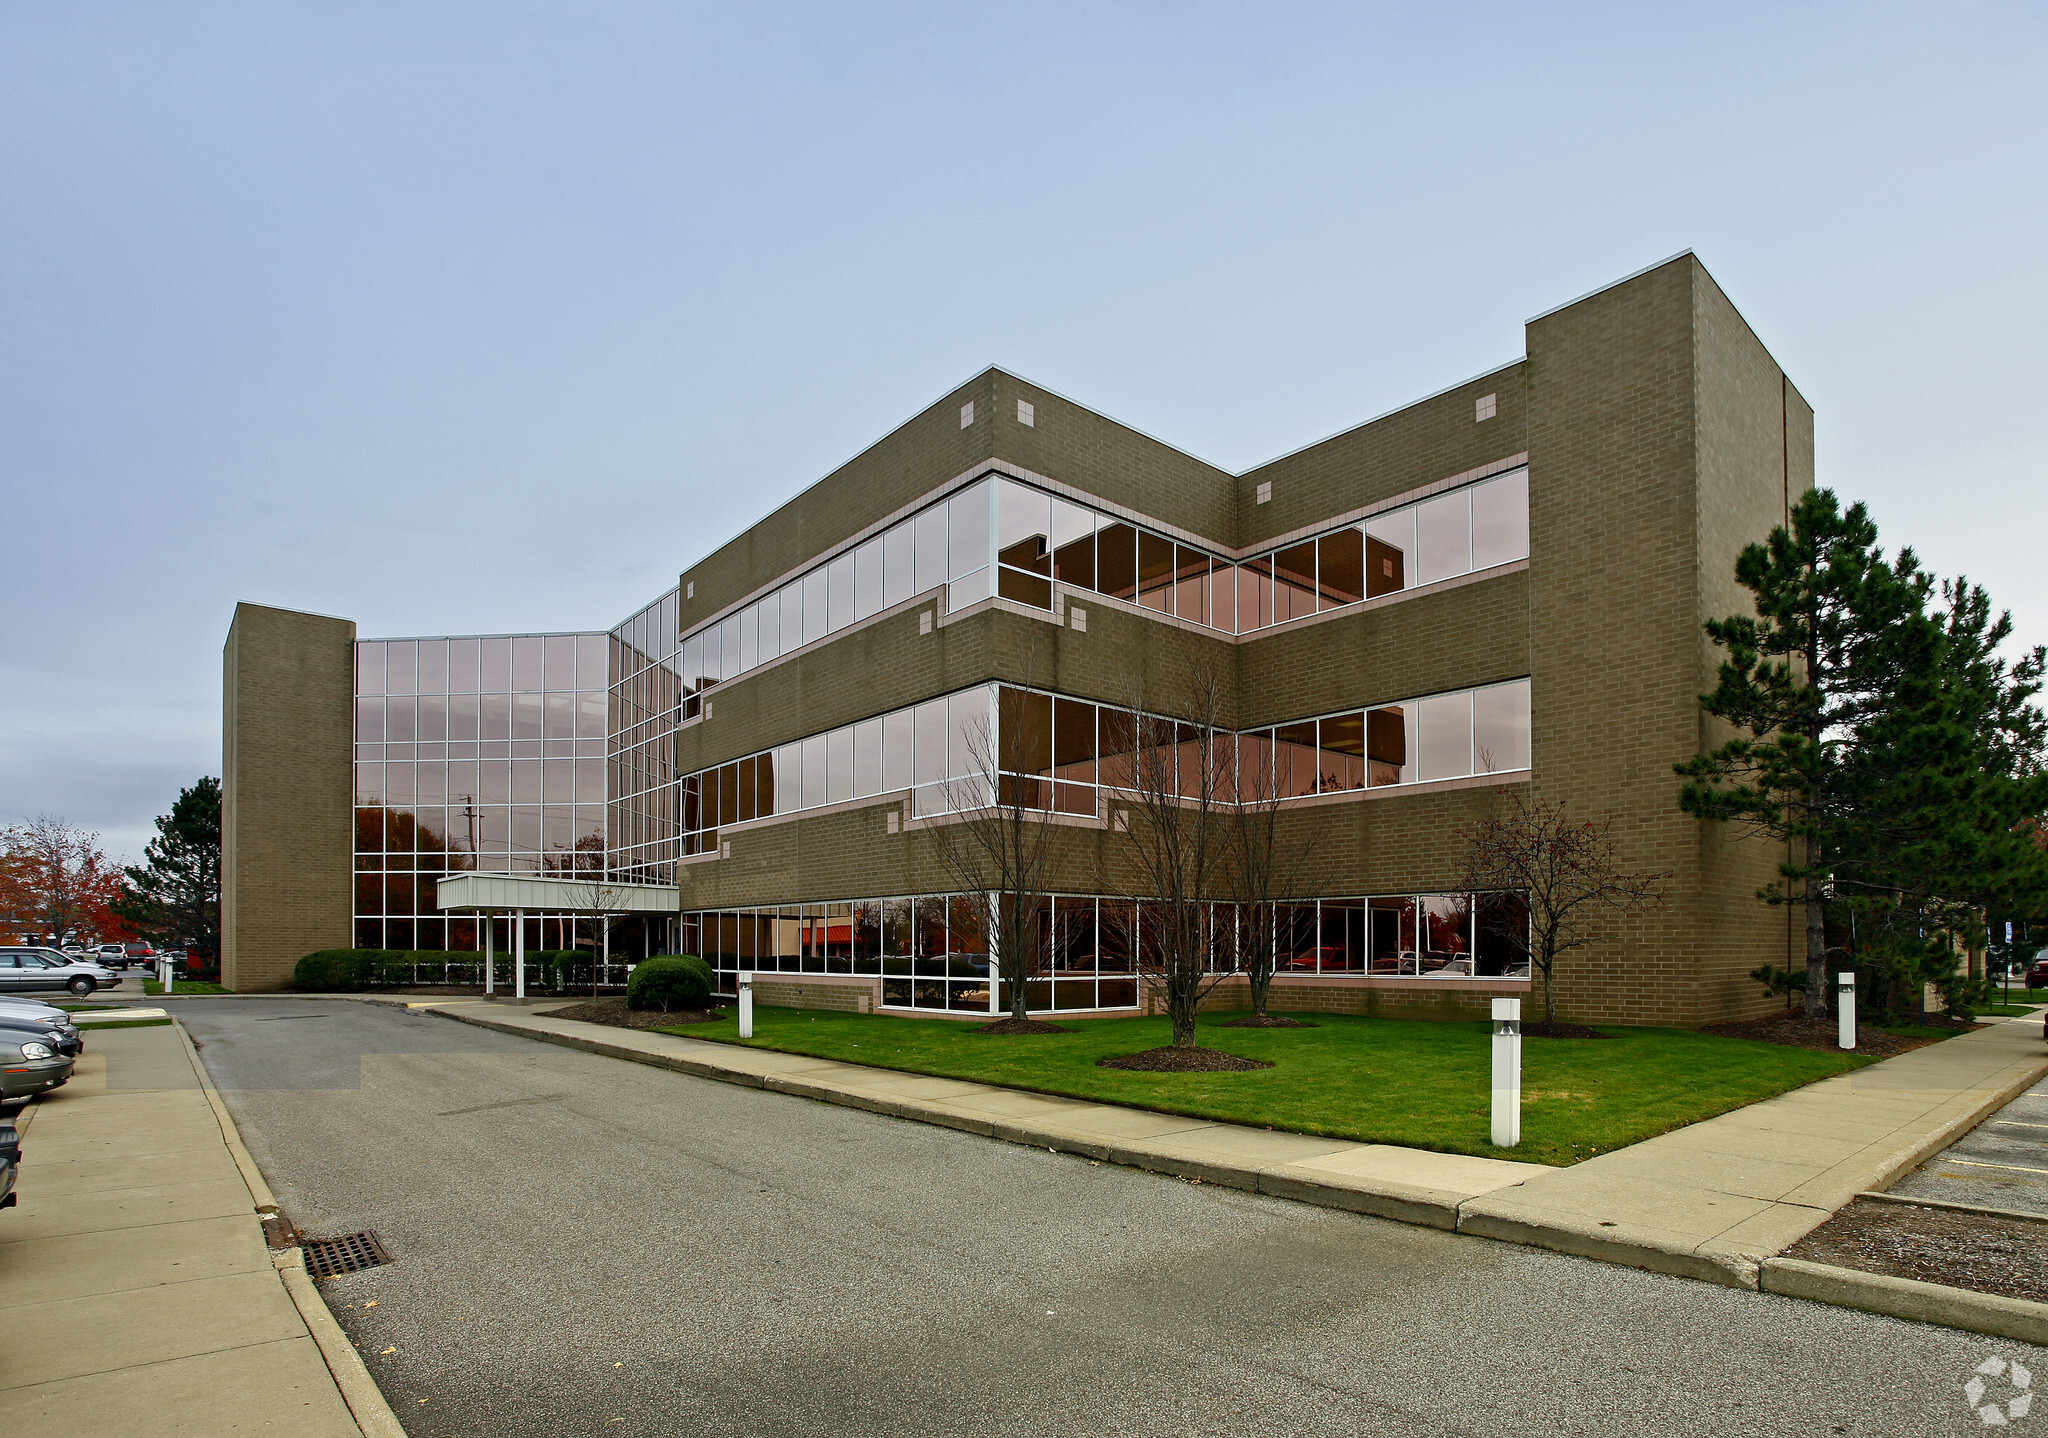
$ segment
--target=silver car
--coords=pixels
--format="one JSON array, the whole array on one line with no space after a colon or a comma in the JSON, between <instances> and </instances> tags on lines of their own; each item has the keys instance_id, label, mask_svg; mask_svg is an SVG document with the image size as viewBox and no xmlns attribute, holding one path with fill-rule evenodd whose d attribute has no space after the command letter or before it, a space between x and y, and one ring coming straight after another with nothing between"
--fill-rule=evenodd
<instances>
[{"instance_id":1,"label":"silver car","mask_svg":"<svg viewBox=\"0 0 2048 1438\"><path fill-rule=\"evenodd\" d=\"M0 1103L15 1103L61 1086L71 1075L75 1060L57 1053L56 1045L19 1030L0 1031Z\"/></svg>"},{"instance_id":2,"label":"silver car","mask_svg":"<svg viewBox=\"0 0 2048 1438\"><path fill-rule=\"evenodd\" d=\"M46 948L13 947L0 949L0 996L30 992L66 990L81 997L93 993L96 989L118 987L122 981L118 974L95 963L71 959L60 951Z\"/></svg>"}]
</instances>

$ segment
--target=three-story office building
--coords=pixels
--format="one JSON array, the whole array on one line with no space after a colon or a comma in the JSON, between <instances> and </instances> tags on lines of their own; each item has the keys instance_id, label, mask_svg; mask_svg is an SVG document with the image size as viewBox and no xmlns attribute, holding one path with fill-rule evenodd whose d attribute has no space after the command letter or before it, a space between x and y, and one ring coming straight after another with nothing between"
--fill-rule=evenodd
<instances>
[{"instance_id":1,"label":"three-story office building","mask_svg":"<svg viewBox=\"0 0 2048 1438\"><path fill-rule=\"evenodd\" d=\"M752 970L767 1002L979 1016L1008 1003L932 831L955 821L989 755L1053 832L1031 1007L1074 1014L1140 1006L1143 920L1127 884L1121 805L1137 712L1186 720L1190 674L1208 677L1218 744L1233 773L1271 776L1288 879L1275 1007L1456 1015L1529 987L1522 897L1466 889L1466 834L1513 792L1613 821L1624 866L1671 875L1664 905L1628 918L1559 972L1561 1009L1580 1020L1691 1023L1756 1012L1750 969L1791 953L1787 915L1755 901L1781 855L1683 816L1672 768L1709 738L1698 703L1717 662L1700 622L1745 607L1733 562L1812 481L1812 413L1704 269L1687 254L1529 322L1525 358L1243 474L1232 475L997 369L975 378L680 575L677 586L610 633L358 641L346 622L244 606L229 642L227 982L244 988L282 981L298 953L317 947L470 948L522 921L534 947L577 942L570 914L495 917L440 908L442 874L608 875L672 895L673 918L635 919L622 948L701 952L723 973Z\"/></svg>"}]
</instances>

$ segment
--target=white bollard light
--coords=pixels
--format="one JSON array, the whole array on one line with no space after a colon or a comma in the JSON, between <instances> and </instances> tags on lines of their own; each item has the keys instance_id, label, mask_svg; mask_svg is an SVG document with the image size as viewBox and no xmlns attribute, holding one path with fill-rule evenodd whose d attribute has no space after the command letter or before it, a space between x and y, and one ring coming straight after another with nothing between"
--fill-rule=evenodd
<instances>
[{"instance_id":1,"label":"white bollard light","mask_svg":"<svg viewBox=\"0 0 2048 1438\"><path fill-rule=\"evenodd\" d=\"M753 1035L753 985L754 973L741 971L737 976L737 984L739 1008L739 1037L750 1039Z\"/></svg>"},{"instance_id":2,"label":"white bollard light","mask_svg":"<svg viewBox=\"0 0 2048 1438\"><path fill-rule=\"evenodd\" d=\"M1492 1051L1492 1141L1498 1147L1516 1147L1520 1139L1521 1079L1521 999L1495 997L1491 1002L1493 1026Z\"/></svg>"},{"instance_id":3,"label":"white bollard light","mask_svg":"<svg viewBox=\"0 0 2048 1438\"><path fill-rule=\"evenodd\" d=\"M1853 971L1843 971L1838 976L1838 1048L1852 1051L1857 1045L1857 1027L1855 975Z\"/></svg>"},{"instance_id":4,"label":"white bollard light","mask_svg":"<svg viewBox=\"0 0 2048 1438\"><path fill-rule=\"evenodd\" d=\"M524 927L525 909L515 910L514 949L514 999L523 1002L525 996L525 940Z\"/></svg>"},{"instance_id":5,"label":"white bollard light","mask_svg":"<svg viewBox=\"0 0 2048 1438\"><path fill-rule=\"evenodd\" d=\"M171 960L166 957L159 960L160 982L163 994L170 994L174 992L174 972Z\"/></svg>"}]
</instances>

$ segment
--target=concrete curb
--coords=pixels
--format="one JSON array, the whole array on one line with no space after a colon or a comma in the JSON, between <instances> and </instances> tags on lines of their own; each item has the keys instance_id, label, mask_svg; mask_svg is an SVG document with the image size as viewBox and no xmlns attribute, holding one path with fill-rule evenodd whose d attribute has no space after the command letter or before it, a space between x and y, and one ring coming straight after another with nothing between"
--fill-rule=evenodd
<instances>
[{"instance_id":1,"label":"concrete curb","mask_svg":"<svg viewBox=\"0 0 2048 1438\"><path fill-rule=\"evenodd\" d=\"M317 1346L351 1414L365 1438L407 1438L404 1431L355 1348L331 1314L305 1266L303 1250L295 1246L276 1255L274 1263L285 1286Z\"/></svg>"},{"instance_id":2,"label":"concrete curb","mask_svg":"<svg viewBox=\"0 0 2048 1438\"><path fill-rule=\"evenodd\" d=\"M1979 1293L1958 1288L1791 1259L1773 1258L1763 1261L1760 1287L1764 1291L2041 1345L2048 1345L2048 1304Z\"/></svg>"},{"instance_id":3,"label":"concrete curb","mask_svg":"<svg viewBox=\"0 0 2048 1438\"><path fill-rule=\"evenodd\" d=\"M303 1250L295 1247L273 1255L273 1263L285 1288L322 1357L352 1418L365 1438L407 1438L403 1430L361 1358L338 1325L304 1266ZM224 1141L252 1197L256 1213L268 1216L279 1212L274 1196L239 1136L239 1132L183 1024L173 1023L221 1130Z\"/></svg>"},{"instance_id":4,"label":"concrete curb","mask_svg":"<svg viewBox=\"0 0 2048 1438\"><path fill-rule=\"evenodd\" d=\"M182 1024L173 1024L222 1133L226 1145L251 1195L254 1208L258 1213L269 1215L279 1211L275 1199L253 1158L247 1151L217 1089L212 1082L189 1034Z\"/></svg>"},{"instance_id":5,"label":"concrete curb","mask_svg":"<svg viewBox=\"0 0 2048 1438\"><path fill-rule=\"evenodd\" d=\"M1921 1207L1964 1214L2043 1224L2048 1224L2048 1214L1980 1206L1951 1201L1916 1197L1889 1192L1865 1191L1855 1195L1856 1199L1897 1206Z\"/></svg>"}]
</instances>

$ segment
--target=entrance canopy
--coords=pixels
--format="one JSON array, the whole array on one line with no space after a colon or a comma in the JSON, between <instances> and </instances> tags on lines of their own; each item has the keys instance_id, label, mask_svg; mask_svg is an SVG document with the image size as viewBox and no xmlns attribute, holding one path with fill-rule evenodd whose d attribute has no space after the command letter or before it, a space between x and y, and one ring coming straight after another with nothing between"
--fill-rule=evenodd
<instances>
[{"instance_id":1,"label":"entrance canopy","mask_svg":"<svg viewBox=\"0 0 2048 1438\"><path fill-rule=\"evenodd\" d=\"M575 879L508 874L464 873L445 876L437 885L437 907L444 911L630 915L637 914L676 914L681 907L678 887L638 884L608 881L601 878Z\"/></svg>"}]
</instances>

